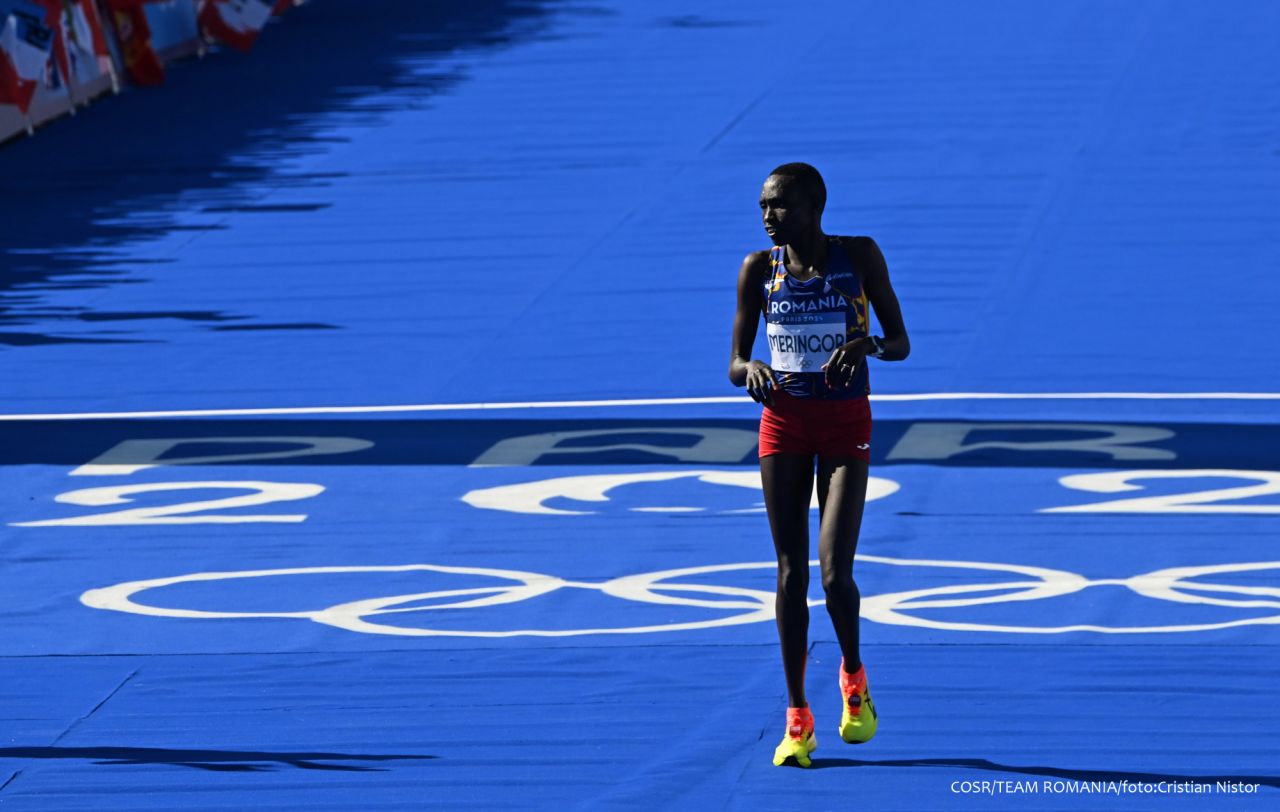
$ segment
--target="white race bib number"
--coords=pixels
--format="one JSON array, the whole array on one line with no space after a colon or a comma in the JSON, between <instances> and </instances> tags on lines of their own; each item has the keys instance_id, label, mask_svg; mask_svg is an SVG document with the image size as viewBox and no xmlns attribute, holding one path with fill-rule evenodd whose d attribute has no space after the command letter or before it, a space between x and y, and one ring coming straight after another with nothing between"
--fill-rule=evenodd
<instances>
[{"instance_id":1,"label":"white race bib number","mask_svg":"<svg viewBox=\"0 0 1280 812\"><path fill-rule=\"evenodd\" d=\"M802 322L781 324L772 322L767 324L767 337L771 354L771 365L774 370L786 372L820 372L822 365L826 363L835 349L846 342L844 313L814 314Z\"/></svg>"}]
</instances>

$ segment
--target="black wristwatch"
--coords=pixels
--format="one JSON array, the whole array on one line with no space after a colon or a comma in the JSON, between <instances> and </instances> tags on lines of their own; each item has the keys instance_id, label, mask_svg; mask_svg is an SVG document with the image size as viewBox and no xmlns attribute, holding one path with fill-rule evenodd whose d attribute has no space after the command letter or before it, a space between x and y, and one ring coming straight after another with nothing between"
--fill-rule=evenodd
<instances>
[{"instance_id":1,"label":"black wristwatch","mask_svg":"<svg viewBox=\"0 0 1280 812\"><path fill-rule=\"evenodd\" d=\"M868 341L872 347L872 351L868 354L874 357L879 358L883 357L885 350L884 340L878 336L868 336Z\"/></svg>"}]
</instances>

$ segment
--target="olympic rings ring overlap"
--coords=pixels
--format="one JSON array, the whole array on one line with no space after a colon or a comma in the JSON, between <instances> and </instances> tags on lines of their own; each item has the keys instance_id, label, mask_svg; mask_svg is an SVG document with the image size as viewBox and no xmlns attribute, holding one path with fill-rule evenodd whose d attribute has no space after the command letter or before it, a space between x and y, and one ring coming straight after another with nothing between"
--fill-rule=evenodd
<instances>
[{"instance_id":1,"label":"olympic rings ring overlap","mask_svg":"<svg viewBox=\"0 0 1280 812\"><path fill-rule=\"evenodd\" d=\"M80 601L88 607L159 617L209 619L300 618L355 632L389 635L497 638L522 636L561 637L602 634L634 634L704 629L774 620L774 591L712 584L668 583L672 579L715 573L776 568L775 561L689 567L624 576L598 583L565 580L551 575L513 570L421 564L385 566L333 566L199 573L123 583L86 591ZM1201 576L1280 569L1280 561L1272 561L1168 568L1124 578L1093 579L1063 570L1017 564L857 555L858 562L911 567L967 569L1016 575L1017 580L936 586L861 597L861 616L880 623L950 631L1045 634L1076 632L1119 634L1211 631L1242 626L1280 624L1280 587L1194 582ZM415 571L491 577L514 582L509 586L486 586L367 598L312 610L285 612L214 611L161 607L138 602L134 597L147 590L186 583L317 574L409 572ZM737 610L736 614L705 620L619 628L476 630L452 630L392 625L368 620L376 616L505 605L531 599L566 588L597 590L612 597L642 603L703 608L716 611ZM1150 626L1108 626L1077 624L1044 627L940 620L911 614L913 610L946 609L1057 598L1098 586L1120 586L1144 597L1176 603L1277 610L1273 614L1209 623Z\"/></svg>"}]
</instances>

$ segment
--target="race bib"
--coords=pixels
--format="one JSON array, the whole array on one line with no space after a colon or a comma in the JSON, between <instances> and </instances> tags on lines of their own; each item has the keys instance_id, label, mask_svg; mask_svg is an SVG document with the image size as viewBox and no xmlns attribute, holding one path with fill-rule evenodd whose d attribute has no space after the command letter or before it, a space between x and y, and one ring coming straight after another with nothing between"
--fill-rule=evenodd
<instances>
[{"instance_id":1,"label":"race bib","mask_svg":"<svg viewBox=\"0 0 1280 812\"><path fill-rule=\"evenodd\" d=\"M820 372L822 365L826 363L835 349L845 343L845 315L838 313L813 313L802 322L781 324L772 322L767 323L767 337L771 355L771 365L774 370L786 372Z\"/></svg>"}]
</instances>

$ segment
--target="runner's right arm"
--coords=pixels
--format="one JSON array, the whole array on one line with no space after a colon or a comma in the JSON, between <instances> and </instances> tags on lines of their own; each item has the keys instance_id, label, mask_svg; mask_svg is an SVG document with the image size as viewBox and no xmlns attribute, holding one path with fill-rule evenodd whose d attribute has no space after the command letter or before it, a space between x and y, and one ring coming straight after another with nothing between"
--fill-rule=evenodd
<instances>
[{"instance_id":1,"label":"runner's right arm","mask_svg":"<svg viewBox=\"0 0 1280 812\"><path fill-rule=\"evenodd\" d=\"M757 251L748 255L744 260L739 273L737 297L737 307L733 327L731 356L728 373L730 381L736 386L745 386L753 401L772 404L772 389L779 386L774 371L764 362L750 359L762 311L762 285L770 268L768 251Z\"/></svg>"}]
</instances>

